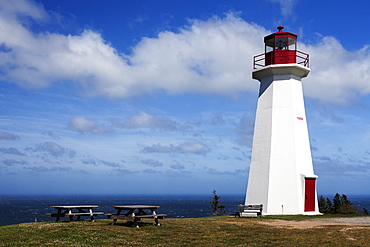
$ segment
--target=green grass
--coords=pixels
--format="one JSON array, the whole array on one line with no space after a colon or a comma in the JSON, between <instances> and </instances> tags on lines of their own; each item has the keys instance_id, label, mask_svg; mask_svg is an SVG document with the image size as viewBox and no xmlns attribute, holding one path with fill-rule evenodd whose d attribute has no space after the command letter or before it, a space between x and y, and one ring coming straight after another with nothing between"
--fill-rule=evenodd
<instances>
[{"instance_id":1,"label":"green grass","mask_svg":"<svg viewBox=\"0 0 370 247\"><path fill-rule=\"evenodd\" d=\"M324 214L322 215L317 215L313 216L307 215L269 215L265 216L262 218L260 218L264 220L271 219L278 219L292 221L297 221L313 219L328 218L342 218L361 217L369 217L365 215L353 214Z\"/></svg>"},{"instance_id":2,"label":"green grass","mask_svg":"<svg viewBox=\"0 0 370 247\"><path fill-rule=\"evenodd\" d=\"M131 224L119 220L117 225L110 225L111 220L98 220L94 222L85 221L63 222L51 222L29 223L5 226L0 227L0 246L130 246L370 246L370 226L366 227L335 225L305 229L274 227L262 223L273 219L288 220L307 220L325 216L269 216L261 218L236 218L228 216L219 217L191 218L176 219L168 218L161 220L162 226L153 226L153 220L144 219L139 230Z\"/></svg>"}]
</instances>

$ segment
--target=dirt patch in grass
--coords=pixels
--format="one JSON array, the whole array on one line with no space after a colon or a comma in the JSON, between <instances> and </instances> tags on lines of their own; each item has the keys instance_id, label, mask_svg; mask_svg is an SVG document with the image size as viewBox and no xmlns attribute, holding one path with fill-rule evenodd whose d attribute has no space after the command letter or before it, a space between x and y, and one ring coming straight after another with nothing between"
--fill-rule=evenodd
<instances>
[{"instance_id":1,"label":"dirt patch in grass","mask_svg":"<svg viewBox=\"0 0 370 247\"><path fill-rule=\"evenodd\" d=\"M343 225L357 227L361 227L365 226L370 227L370 217L365 217L367 218L332 218L314 219L310 220L292 221L280 220L276 219L272 220L261 221L258 223L266 225L283 228L307 229L310 228L327 226L332 225Z\"/></svg>"}]
</instances>

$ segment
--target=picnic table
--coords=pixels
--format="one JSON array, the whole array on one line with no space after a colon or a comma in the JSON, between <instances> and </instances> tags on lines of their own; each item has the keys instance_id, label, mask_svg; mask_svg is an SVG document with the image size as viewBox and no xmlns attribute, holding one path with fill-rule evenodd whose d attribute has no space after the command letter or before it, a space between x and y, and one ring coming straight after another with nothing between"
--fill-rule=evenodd
<instances>
[{"instance_id":1,"label":"picnic table","mask_svg":"<svg viewBox=\"0 0 370 247\"><path fill-rule=\"evenodd\" d=\"M105 213L101 212L93 212L94 207L95 208L99 206L95 205L72 205L68 206L51 206L51 208L55 208L59 211L56 213L48 213L45 215L51 215L51 217L56 217L56 221L59 221L61 217L69 217L69 218L71 222L76 215L77 219L79 221L81 216L89 216L92 222L93 220L94 222L94 216L98 216Z\"/></svg>"},{"instance_id":2,"label":"picnic table","mask_svg":"<svg viewBox=\"0 0 370 247\"><path fill-rule=\"evenodd\" d=\"M109 219L113 219L112 225L116 224L116 223L118 219L123 220L131 221L134 222L135 226L139 229L138 221L139 221L144 218L153 218L156 226L160 226L158 219L163 219L168 214L156 214L155 210L159 208L159 206L143 205L124 205L120 206L111 206L117 210L118 211L114 214L106 214Z\"/></svg>"}]
</instances>

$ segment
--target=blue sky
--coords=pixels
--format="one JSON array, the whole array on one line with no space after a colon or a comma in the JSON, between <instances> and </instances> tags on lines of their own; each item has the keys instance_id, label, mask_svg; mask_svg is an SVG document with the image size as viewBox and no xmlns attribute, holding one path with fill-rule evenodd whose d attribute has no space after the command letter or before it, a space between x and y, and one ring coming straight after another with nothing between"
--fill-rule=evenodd
<instances>
[{"instance_id":1,"label":"blue sky","mask_svg":"<svg viewBox=\"0 0 370 247\"><path fill-rule=\"evenodd\" d=\"M315 172L318 176L318 193L328 195L336 193L352 194L369 194L370 180L370 126L368 121L370 102L370 36L368 29L370 4L366 1L335 1L281 0L239 1L206 0L202 1L96 0L92 1L78 0L22 0L12 1L0 0L0 194L211 194L213 188L220 194L244 194L247 183L259 82L251 78L253 56L263 52L263 37L275 31L277 26L284 25L286 30L298 34L298 49L310 54L310 75L303 80L307 117Z\"/></svg>"}]
</instances>

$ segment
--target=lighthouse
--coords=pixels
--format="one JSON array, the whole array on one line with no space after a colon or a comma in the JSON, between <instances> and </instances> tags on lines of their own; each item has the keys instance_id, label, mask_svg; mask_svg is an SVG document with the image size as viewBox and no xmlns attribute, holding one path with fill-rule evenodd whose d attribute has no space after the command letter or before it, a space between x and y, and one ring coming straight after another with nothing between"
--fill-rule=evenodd
<instances>
[{"instance_id":1,"label":"lighthouse","mask_svg":"<svg viewBox=\"0 0 370 247\"><path fill-rule=\"evenodd\" d=\"M314 173L306 118L301 80L309 74L309 55L297 50L297 35L283 30L283 26L279 26L277 32L264 37L265 52L254 57L254 69L251 76L260 82L259 94L256 114L250 167L245 204L263 204L263 215L293 214L319 214L317 199L316 184L317 177Z\"/></svg>"}]
</instances>

